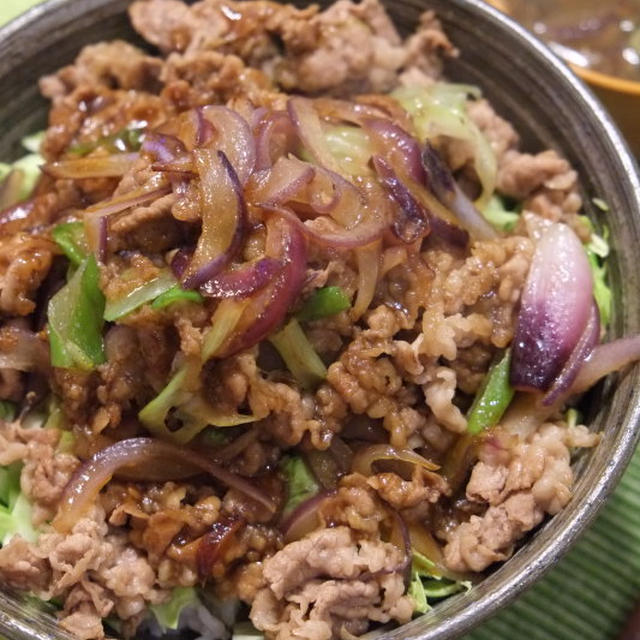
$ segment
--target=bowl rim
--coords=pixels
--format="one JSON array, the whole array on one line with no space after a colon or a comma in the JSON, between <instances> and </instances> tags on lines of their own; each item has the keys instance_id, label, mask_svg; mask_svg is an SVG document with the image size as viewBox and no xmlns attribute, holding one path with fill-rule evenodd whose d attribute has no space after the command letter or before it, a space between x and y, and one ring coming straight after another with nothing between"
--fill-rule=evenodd
<instances>
[{"instance_id":1,"label":"bowl rim","mask_svg":"<svg viewBox=\"0 0 640 640\"><path fill-rule=\"evenodd\" d=\"M528 567L517 572L498 583L495 590L482 595L451 616L440 619L437 627L425 633L413 628L420 618L383 636L395 640L425 638L429 640L443 640L458 637L483 621L514 600L537 581L565 554L596 517L608 497L616 487L633 454L640 437L640 402L635 402L625 416L626 429L619 429L612 441L607 457L608 463L590 490L588 497L583 497L570 514L567 510L572 503L550 520L554 526L555 541L539 552ZM640 213L640 176L636 162L626 142L609 113L582 80L555 54L542 42L512 18L482 0L439 0L456 10L470 12L488 25L506 28L517 36L524 49L548 65L561 83L573 93L573 99L582 103L598 122L602 135L617 154L633 193L635 210ZM64 5L77 4L72 0L48 0L31 8L0 28L0 41L5 40L52 11L60 10ZM20 629L22 638L29 632L23 621L6 621L0 617L0 632L12 637L12 630ZM626 377L640 388L640 366L636 366ZM431 0L418 0L427 9ZM104 6L111 0L95 0ZM402 631L411 625L408 635Z\"/></svg>"}]
</instances>

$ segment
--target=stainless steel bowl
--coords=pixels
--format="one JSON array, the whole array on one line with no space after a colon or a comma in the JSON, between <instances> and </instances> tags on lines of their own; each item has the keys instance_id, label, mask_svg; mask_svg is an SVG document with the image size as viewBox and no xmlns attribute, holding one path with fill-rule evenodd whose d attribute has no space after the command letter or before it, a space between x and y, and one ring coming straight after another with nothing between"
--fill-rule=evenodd
<instances>
[{"instance_id":1,"label":"stainless steel bowl","mask_svg":"<svg viewBox=\"0 0 640 640\"><path fill-rule=\"evenodd\" d=\"M633 160L609 115L578 79L539 42L526 31L479 0L387 0L388 9L401 30L410 32L424 8L435 8L462 56L446 66L451 79L477 84L505 117L514 123L529 150L554 147L564 154L579 171L587 213L596 221L603 215L591 206L592 197L602 197L611 207L605 222L610 227L613 251L610 261L615 303L612 336L640 332L640 278L636 258L640 240L640 180ZM515 556L468 593L449 598L427 615L381 636L396 640L439 640L455 638L504 606L553 567L594 517L618 481L635 448L640 430L640 366L594 390L586 402L590 425L604 434L600 446L576 462L577 481L572 501L560 514L546 522L528 539ZM138 42L124 15L129 0L50 0L0 30L0 158L9 158L18 152L20 137L43 127L47 105L38 95L37 78L70 62L84 44L118 37ZM18 597L0 593L0 633L14 640L51 640L65 636L52 618Z\"/></svg>"}]
</instances>

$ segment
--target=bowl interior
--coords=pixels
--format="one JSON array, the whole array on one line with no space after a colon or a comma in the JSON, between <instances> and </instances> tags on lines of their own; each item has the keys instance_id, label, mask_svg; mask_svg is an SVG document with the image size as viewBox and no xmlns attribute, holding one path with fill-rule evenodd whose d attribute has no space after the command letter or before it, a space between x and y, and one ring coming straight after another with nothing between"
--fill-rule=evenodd
<instances>
[{"instance_id":1,"label":"bowl interior","mask_svg":"<svg viewBox=\"0 0 640 640\"><path fill-rule=\"evenodd\" d=\"M640 331L639 277L635 262L636 247L640 244L640 184L634 162L609 116L577 78L529 33L480 0L388 0L385 5L401 31L411 32L422 10L435 8L462 56L448 63L446 73L452 79L479 85L500 113L512 122L523 138L523 146L532 151L554 147L569 159L580 175L586 211L596 223L610 227L613 250L610 263L615 306L611 335ZM600 446L576 462L577 481L573 499L563 512L539 528L514 557L468 593L448 599L426 615L399 629L379 634L394 640L455 638L528 587L559 558L591 520L619 478L637 442L640 410L640 371L637 366L626 375L599 387L590 397L589 419L594 428L605 433ZM19 141L24 135L41 129L46 121L47 103L37 94L37 78L71 62L82 45L118 37L140 44L124 16L128 0L50 0L0 31L0 158L14 158L19 152ZM15 640L61 638L61 631L50 618L18 597L0 593L0 632ZM611 209L605 216L592 205L592 197L604 198Z\"/></svg>"}]
</instances>

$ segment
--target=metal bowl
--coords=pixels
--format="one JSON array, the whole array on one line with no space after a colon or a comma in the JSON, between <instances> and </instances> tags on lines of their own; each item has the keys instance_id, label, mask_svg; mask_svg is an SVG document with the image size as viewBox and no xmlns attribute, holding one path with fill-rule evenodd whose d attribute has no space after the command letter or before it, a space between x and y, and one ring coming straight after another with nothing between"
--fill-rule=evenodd
<instances>
[{"instance_id":1,"label":"metal bowl","mask_svg":"<svg viewBox=\"0 0 640 640\"><path fill-rule=\"evenodd\" d=\"M587 89L548 49L522 28L480 0L389 0L387 6L399 29L411 31L420 13L427 7L436 9L449 35L462 52L460 59L449 62L446 72L450 78L479 85L501 113L515 124L527 149L556 148L571 161L580 174L586 211L597 222L602 214L590 204L593 197L605 199L611 210L606 216L613 248L610 264L615 306L611 336L640 332L639 278L636 257L640 239L640 181L634 161L608 114ZM601 386L586 399L589 424L604 433L601 445L581 458L575 464L577 479L573 499L561 513L544 523L521 547L515 556L468 593L451 597L428 614L402 627L379 635L393 640L439 640L456 638L509 602L552 567L590 523L618 481L635 448L640 430L640 367L635 368ZM17 155L21 136L44 127L47 104L38 96L37 78L70 62L84 44L119 37L140 43L127 22L125 10L129 0L50 0L0 30L0 159ZM52 618L14 595L0 593L0 633L14 640L51 640L65 636Z\"/></svg>"}]
</instances>

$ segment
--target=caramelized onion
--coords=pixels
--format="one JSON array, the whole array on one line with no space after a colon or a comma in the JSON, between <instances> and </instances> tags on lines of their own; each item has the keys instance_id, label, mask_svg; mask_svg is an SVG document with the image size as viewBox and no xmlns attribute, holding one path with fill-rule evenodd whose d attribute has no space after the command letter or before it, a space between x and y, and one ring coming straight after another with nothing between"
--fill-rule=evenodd
<instances>
[{"instance_id":1,"label":"caramelized onion","mask_svg":"<svg viewBox=\"0 0 640 640\"><path fill-rule=\"evenodd\" d=\"M222 516L220 519L213 523L210 529L200 540L196 554L196 564L198 576L203 582L210 577L212 569L215 563L220 560L225 552L233 541L235 535L243 524L242 520L232 515L230 516Z\"/></svg>"},{"instance_id":2,"label":"caramelized onion","mask_svg":"<svg viewBox=\"0 0 640 640\"><path fill-rule=\"evenodd\" d=\"M584 362L581 367L577 377L570 390L571 393L582 393L594 385L598 380L612 372L617 371L640 359L640 334L596 346Z\"/></svg>"},{"instance_id":3,"label":"caramelized onion","mask_svg":"<svg viewBox=\"0 0 640 640\"><path fill-rule=\"evenodd\" d=\"M317 164L338 173L339 166L327 147L321 121L312 100L301 97L293 97L288 100L287 107L289 115L296 129L297 133L305 148L311 155Z\"/></svg>"},{"instance_id":4,"label":"caramelized onion","mask_svg":"<svg viewBox=\"0 0 640 640\"><path fill-rule=\"evenodd\" d=\"M280 527L283 534L285 544L301 539L319 527L320 522L319 517L320 507L326 500L335 496L335 491L326 491L317 494L298 505L294 510L284 521Z\"/></svg>"},{"instance_id":5,"label":"caramelized onion","mask_svg":"<svg viewBox=\"0 0 640 640\"><path fill-rule=\"evenodd\" d=\"M228 471L208 457L184 447L177 447L163 441L140 437L120 441L98 452L78 468L65 488L59 506L58 512L52 523L58 531L64 533L70 531L82 516L94 503L100 491L118 471L143 466L155 468L154 481L162 476L166 481L175 477L174 463L179 465L178 477L184 477L184 466L191 466L195 475L202 472L206 473L230 487L234 488L265 506L274 513L275 507L270 498L243 478Z\"/></svg>"},{"instance_id":6,"label":"caramelized onion","mask_svg":"<svg viewBox=\"0 0 640 640\"><path fill-rule=\"evenodd\" d=\"M282 262L274 258L265 257L234 270L228 270L216 276L202 285L199 290L203 296L215 298L245 297L266 286L282 268Z\"/></svg>"},{"instance_id":7,"label":"caramelized onion","mask_svg":"<svg viewBox=\"0 0 640 640\"><path fill-rule=\"evenodd\" d=\"M355 454L352 464L352 471L363 475L367 477L376 473L374 469L374 464L380 461L392 461L409 463L420 467L429 472L438 470L439 466L421 456L410 449L400 449L387 444L378 444L365 447Z\"/></svg>"},{"instance_id":8,"label":"caramelized onion","mask_svg":"<svg viewBox=\"0 0 640 640\"><path fill-rule=\"evenodd\" d=\"M271 167L279 159L294 149L294 145L296 141L296 132L293 124L287 112L283 111L274 111L261 118L256 127L256 170L260 171Z\"/></svg>"},{"instance_id":9,"label":"caramelized onion","mask_svg":"<svg viewBox=\"0 0 640 640\"><path fill-rule=\"evenodd\" d=\"M199 149L193 152L200 177L200 188L202 204L202 231L194 254L182 278L185 288L196 288L217 275L230 261L241 247L246 223L247 211L242 188L234 169L224 152L220 151L216 153L207 149Z\"/></svg>"},{"instance_id":10,"label":"caramelized onion","mask_svg":"<svg viewBox=\"0 0 640 640\"><path fill-rule=\"evenodd\" d=\"M297 227L281 216L273 215L267 221L267 256L280 260L283 264L281 271L270 284L250 300L243 314L238 333L228 346L225 355L229 355L257 344L273 332L283 321L290 308L302 289L304 283L307 253L305 238Z\"/></svg>"},{"instance_id":11,"label":"caramelized onion","mask_svg":"<svg viewBox=\"0 0 640 640\"><path fill-rule=\"evenodd\" d=\"M325 246L341 249L352 249L369 245L381 238L387 224L376 219L366 221L354 228L347 231L342 227L326 217L317 218L309 223L305 223L290 209L261 202L260 207L268 211L276 213L281 217L285 219L301 233L312 241Z\"/></svg>"},{"instance_id":12,"label":"caramelized onion","mask_svg":"<svg viewBox=\"0 0 640 640\"><path fill-rule=\"evenodd\" d=\"M451 210L463 226L477 239L484 240L496 238L499 234L489 223L457 184L449 168L434 147L428 141L422 154L422 163L427 185L433 192L440 202Z\"/></svg>"},{"instance_id":13,"label":"caramelized onion","mask_svg":"<svg viewBox=\"0 0 640 640\"><path fill-rule=\"evenodd\" d=\"M373 160L374 166L381 182L398 205L397 215L392 227L396 236L405 243L410 244L428 235L430 231L430 212L418 201L400 178L389 162L380 156L374 156Z\"/></svg>"},{"instance_id":14,"label":"caramelized onion","mask_svg":"<svg viewBox=\"0 0 640 640\"><path fill-rule=\"evenodd\" d=\"M249 125L241 115L227 107L216 105L208 105L196 111L202 114L205 127L207 122L213 129L210 133L199 137L196 143L223 153L232 167L240 184L244 186L253 172L256 164L256 153L254 136Z\"/></svg>"},{"instance_id":15,"label":"caramelized onion","mask_svg":"<svg viewBox=\"0 0 640 640\"><path fill-rule=\"evenodd\" d=\"M139 157L138 153L126 153L103 156L94 156L62 160L47 164L42 167L43 172L55 178L62 179L75 179L121 177L128 171Z\"/></svg>"}]
</instances>

